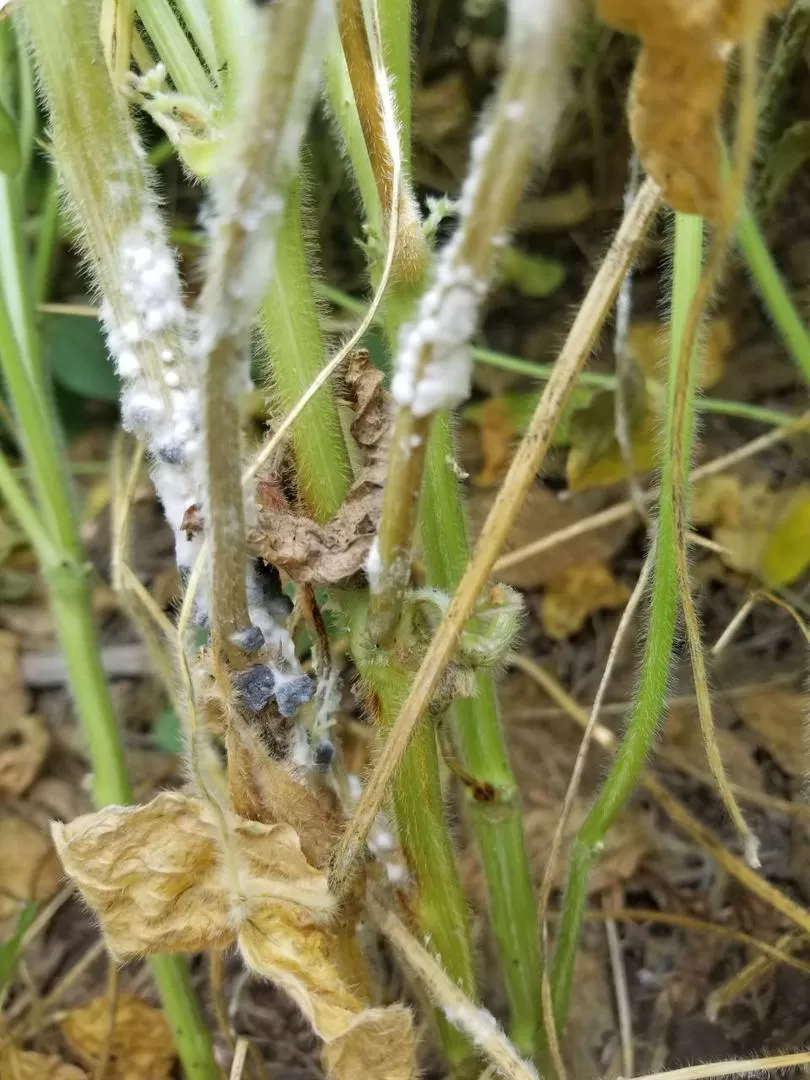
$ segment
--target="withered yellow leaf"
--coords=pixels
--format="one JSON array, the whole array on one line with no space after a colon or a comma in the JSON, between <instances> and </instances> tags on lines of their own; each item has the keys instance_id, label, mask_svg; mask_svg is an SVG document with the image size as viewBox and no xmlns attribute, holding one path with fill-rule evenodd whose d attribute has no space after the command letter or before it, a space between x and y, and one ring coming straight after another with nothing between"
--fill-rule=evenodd
<instances>
[{"instance_id":1,"label":"withered yellow leaf","mask_svg":"<svg viewBox=\"0 0 810 1080\"><path fill-rule=\"evenodd\" d=\"M401 1005L366 1010L347 1034L326 1045L324 1052L324 1062L331 1080L357 1080L364 1077L368 1080L410 1080L415 1076L414 1045L411 1014Z\"/></svg>"},{"instance_id":2,"label":"withered yellow leaf","mask_svg":"<svg viewBox=\"0 0 810 1080\"><path fill-rule=\"evenodd\" d=\"M566 475L569 488L575 492L608 485L628 477L628 469L612 427L603 426L601 430L595 425L590 429L578 428L576 434L572 428L572 445L566 463ZM658 418L649 408L631 430L631 445L634 470L638 473L646 472L656 466L660 425Z\"/></svg>"},{"instance_id":3,"label":"withered yellow leaf","mask_svg":"<svg viewBox=\"0 0 810 1080\"><path fill-rule=\"evenodd\" d=\"M767 538L759 560L759 573L764 582L774 588L793 584L810 565L810 487L804 485L795 490L789 498L787 505Z\"/></svg>"},{"instance_id":4,"label":"withered yellow leaf","mask_svg":"<svg viewBox=\"0 0 810 1080\"><path fill-rule=\"evenodd\" d=\"M171 1029L162 1011L148 1005L133 995L121 994L117 1003L106 1076L111 1080L168 1080L172 1070L175 1054ZM109 1004L106 996L100 996L81 1007L70 1011L60 1024L61 1030L72 1053L92 1070L96 1068L106 1048L109 1017Z\"/></svg>"},{"instance_id":5,"label":"withered yellow leaf","mask_svg":"<svg viewBox=\"0 0 810 1080\"><path fill-rule=\"evenodd\" d=\"M473 480L478 487L486 488L496 486L502 478L510 459L512 441L515 431L507 406L501 398L493 397L485 400L480 413L480 441L483 460L481 470Z\"/></svg>"},{"instance_id":6,"label":"withered yellow leaf","mask_svg":"<svg viewBox=\"0 0 810 1080\"><path fill-rule=\"evenodd\" d=\"M284 989L296 1003L325 1043L325 1058L332 1080L353 1080L362 1076L372 1080L408 1080L415 1075L414 1047L411 1016L407 1009L399 1006L370 1010L348 985L343 954L346 942L341 942L338 931L320 927L301 909L289 904L277 904L265 908L243 924L239 940L241 951L247 965ZM378 1041L384 1034L391 1044Z\"/></svg>"},{"instance_id":7,"label":"withered yellow leaf","mask_svg":"<svg viewBox=\"0 0 810 1080\"><path fill-rule=\"evenodd\" d=\"M64 1062L56 1056L21 1050L13 1046L9 1046L0 1052L0 1076L5 1080L87 1080L86 1074L80 1069Z\"/></svg>"},{"instance_id":8,"label":"withered yellow leaf","mask_svg":"<svg viewBox=\"0 0 810 1080\"><path fill-rule=\"evenodd\" d=\"M563 640L582 628L589 616L600 610L606 609L613 610L623 607L630 595L630 590L627 585L616 581L608 567L601 563L591 563L572 568L549 584L541 600L540 609L541 620L546 633L555 640Z\"/></svg>"},{"instance_id":9,"label":"withered yellow leaf","mask_svg":"<svg viewBox=\"0 0 810 1080\"><path fill-rule=\"evenodd\" d=\"M724 525L734 527L739 523L741 499L740 481L736 477L725 474L720 474L703 478L695 483L690 490L689 505L690 521L698 526Z\"/></svg>"},{"instance_id":10,"label":"withered yellow leaf","mask_svg":"<svg viewBox=\"0 0 810 1080\"><path fill-rule=\"evenodd\" d=\"M325 913L332 907L325 876L307 863L294 830L284 825L265 825L224 815L221 823L207 803L192 797L167 791L141 807L108 807L67 824L53 824L54 843L64 866L98 916L111 954L123 958L163 951L191 952L224 947L235 940L240 922L255 907L272 898L295 899Z\"/></svg>"}]
</instances>

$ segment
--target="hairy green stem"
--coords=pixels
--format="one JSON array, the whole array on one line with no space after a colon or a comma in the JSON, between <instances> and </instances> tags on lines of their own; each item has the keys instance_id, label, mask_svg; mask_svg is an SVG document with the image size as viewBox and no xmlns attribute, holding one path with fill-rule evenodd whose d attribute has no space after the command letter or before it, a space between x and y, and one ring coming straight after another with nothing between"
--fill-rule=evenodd
<instances>
[{"instance_id":1,"label":"hairy green stem","mask_svg":"<svg viewBox=\"0 0 810 1080\"><path fill-rule=\"evenodd\" d=\"M575 839L570 856L562 913L557 935L552 976L553 1019L559 1032L564 1028L569 1005L576 953L587 899L591 869L603 845L607 832L634 791L655 736L664 708L676 631L678 600L676 561L675 524L671 511L674 486L688 482L689 452L677 461L681 474L675 475L676 463L666 449L673 445L676 393L682 337L690 303L700 281L702 220L678 214L675 226L675 247L669 349L668 408L662 441L661 482L655 538L655 564L648 620L644 632L644 648L638 688L628 718L627 727L610 772L592 808Z\"/></svg>"},{"instance_id":2,"label":"hairy green stem","mask_svg":"<svg viewBox=\"0 0 810 1080\"><path fill-rule=\"evenodd\" d=\"M262 308L261 323L267 350L268 374L282 415L289 412L322 368L325 351L311 279L313 271L308 258L302 202L302 181L300 177L290 185L276 245L276 261L273 283ZM328 384L322 388L309 405L306 425L296 424L292 436L298 489L311 513L321 522L335 515L343 502L350 481L350 466L333 390Z\"/></svg>"}]
</instances>

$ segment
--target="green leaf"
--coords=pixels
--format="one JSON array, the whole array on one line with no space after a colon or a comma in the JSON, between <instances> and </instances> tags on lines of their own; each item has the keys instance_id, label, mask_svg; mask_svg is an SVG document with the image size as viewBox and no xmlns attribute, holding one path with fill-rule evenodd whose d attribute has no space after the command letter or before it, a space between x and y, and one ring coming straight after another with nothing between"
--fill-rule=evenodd
<instances>
[{"instance_id":1,"label":"green leaf","mask_svg":"<svg viewBox=\"0 0 810 1080\"><path fill-rule=\"evenodd\" d=\"M120 383L107 349L101 328L97 320L86 316L49 313L43 318L42 329L46 354L54 381L66 389L84 398L115 402L119 399Z\"/></svg>"},{"instance_id":2,"label":"green leaf","mask_svg":"<svg viewBox=\"0 0 810 1080\"><path fill-rule=\"evenodd\" d=\"M506 249L503 254L500 270L503 280L526 296L534 298L543 298L551 295L560 288L565 279L566 271L565 266L557 260L538 254L527 254L516 248L512 247Z\"/></svg>"},{"instance_id":3,"label":"green leaf","mask_svg":"<svg viewBox=\"0 0 810 1080\"><path fill-rule=\"evenodd\" d=\"M38 905L34 903L27 903L21 910L17 920L16 928L11 938L0 946L0 991L6 986L13 976L19 959L24 934L33 921L38 909Z\"/></svg>"},{"instance_id":4,"label":"green leaf","mask_svg":"<svg viewBox=\"0 0 810 1080\"><path fill-rule=\"evenodd\" d=\"M14 121L0 101L0 171L11 176L15 175L19 170L22 162L18 136Z\"/></svg>"}]
</instances>

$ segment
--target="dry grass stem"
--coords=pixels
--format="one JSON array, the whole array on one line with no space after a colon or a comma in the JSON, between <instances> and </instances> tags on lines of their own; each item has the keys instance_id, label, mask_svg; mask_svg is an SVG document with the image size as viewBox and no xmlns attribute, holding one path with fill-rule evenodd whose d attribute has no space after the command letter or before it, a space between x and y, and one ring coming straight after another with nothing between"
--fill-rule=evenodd
<instances>
[{"instance_id":1,"label":"dry grass stem","mask_svg":"<svg viewBox=\"0 0 810 1080\"><path fill-rule=\"evenodd\" d=\"M622 1063L625 1078L632 1078L635 1072L634 1059L634 1045L631 1010L623 951L616 924L610 913L606 910L605 927L618 1015L621 1045Z\"/></svg>"},{"instance_id":2,"label":"dry grass stem","mask_svg":"<svg viewBox=\"0 0 810 1080\"><path fill-rule=\"evenodd\" d=\"M472 559L438 629L353 816L336 851L331 881L338 895L345 889L355 862L385 798L392 779L413 732L451 657L457 640L489 576L514 519L548 449L562 411L608 313L622 280L659 206L659 188L649 180L644 182L629 214L625 217L580 309L529 426L483 528Z\"/></svg>"},{"instance_id":3,"label":"dry grass stem","mask_svg":"<svg viewBox=\"0 0 810 1080\"><path fill-rule=\"evenodd\" d=\"M439 963L415 938L396 914L381 905L376 899L369 898L368 910L378 928L391 944L399 958L451 1023L471 1039L492 1065L498 1075L508 1080L538 1080L538 1074L532 1065L524 1060L499 1026L495 1018L485 1009L473 1004L447 975Z\"/></svg>"},{"instance_id":4,"label":"dry grass stem","mask_svg":"<svg viewBox=\"0 0 810 1080\"><path fill-rule=\"evenodd\" d=\"M772 1071L798 1068L810 1063L810 1051L763 1058L739 1059L699 1065L649 1074L635 1080L710 1080L714 1078L733 1076L753 1076Z\"/></svg>"}]
</instances>

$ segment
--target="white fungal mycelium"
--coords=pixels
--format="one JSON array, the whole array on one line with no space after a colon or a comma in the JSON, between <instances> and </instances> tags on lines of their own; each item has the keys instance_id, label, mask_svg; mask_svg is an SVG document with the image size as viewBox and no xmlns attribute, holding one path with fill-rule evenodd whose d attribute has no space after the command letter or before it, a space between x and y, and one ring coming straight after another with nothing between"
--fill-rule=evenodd
<instances>
[{"instance_id":1,"label":"white fungal mycelium","mask_svg":"<svg viewBox=\"0 0 810 1080\"><path fill-rule=\"evenodd\" d=\"M115 273L105 280L106 295L100 311L110 352L122 382L122 419L124 427L144 442L149 454L152 476L167 519L175 534L177 563L181 569L190 569L199 548L199 536L189 536L182 527L188 511L198 500L198 469L200 446L199 394L188 359L187 318L175 256L169 244L155 201L144 183L127 183L123 169L116 181L116 199L140 210L117 240ZM132 162L130 176L139 180L140 166Z\"/></svg>"},{"instance_id":2,"label":"white fungal mycelium","mask_svg":"<svg viewBox=\"0 0 810 1080\"><path fill-rule=\"evenodd\" d=\"M576 5L567 0L513 0L510 6L509 70L503 84L511 89L503 91L471 148L469 169L458 203L459 224L453 237L439 254L433 282L421 300L414 322L402 329L392 390L396 403L421 418L441 409L456 407L469 396L472 370L469 343L476 329L479 311L497 264L497 255L507 241L505 228L515 208L507 198L502 207L503 222L497 223L497 213L488 213L497 187L492 180L512 168L522 183L526 166L526 147L532 147L536 157L546 158L551 151L558 121L565 103L569 52L567 46ZM476 248L475 266L469 264L467 253ZM490 235L482 235L482 227L492 228Z\"/></svg>"}]
</instances>

